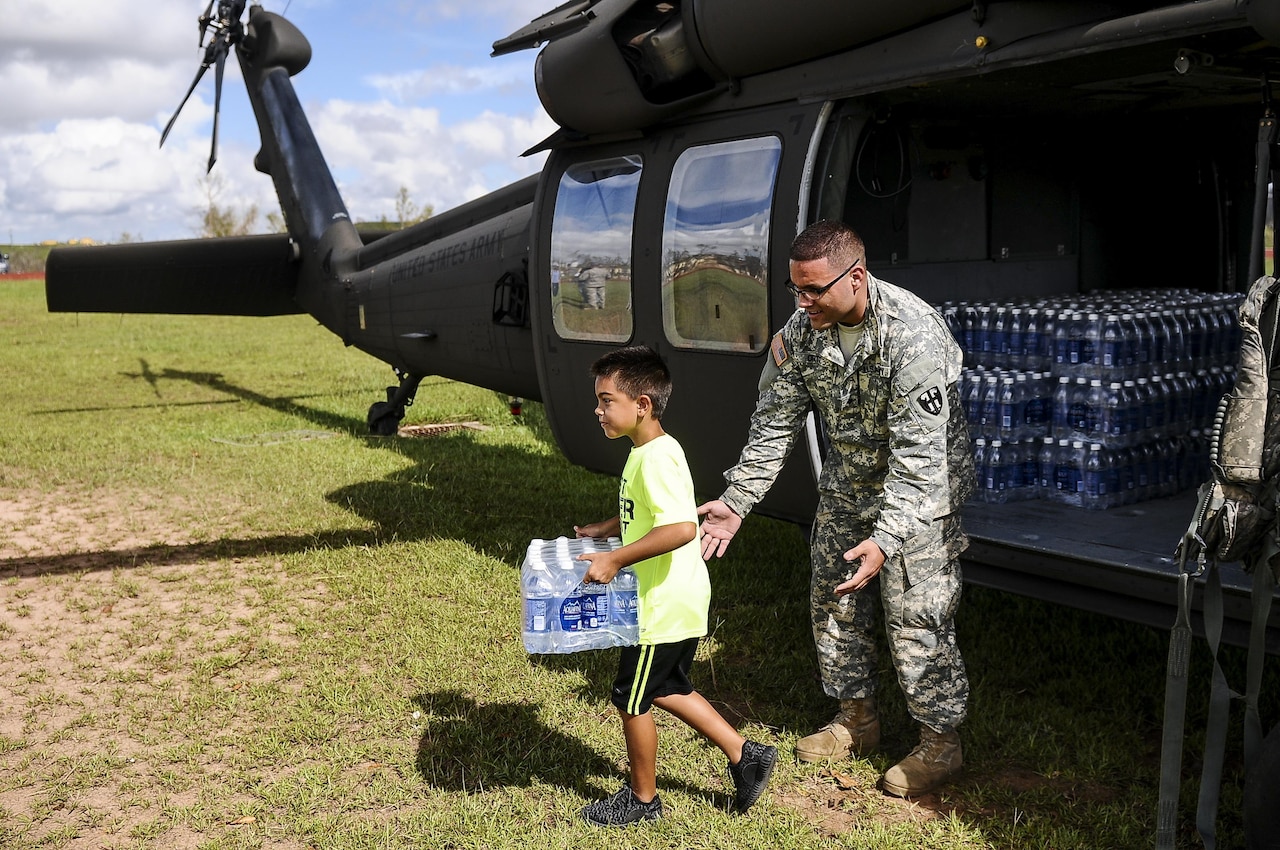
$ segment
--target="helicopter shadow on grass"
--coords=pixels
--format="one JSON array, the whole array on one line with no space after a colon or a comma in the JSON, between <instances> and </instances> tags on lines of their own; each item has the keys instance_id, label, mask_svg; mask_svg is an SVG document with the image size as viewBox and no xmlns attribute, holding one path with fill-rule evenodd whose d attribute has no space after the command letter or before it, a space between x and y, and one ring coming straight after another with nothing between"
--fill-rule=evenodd
<instances>
[{"instance_id":1,"label":"helicopter shadow on grass","mask_svg":"<svg viewBox=\"0 0 1280 850\"><path fill-rule=\"evenodd\" d=\"M521 551L531 537L559 534L584 518L565 513L553 518L554 498L542 502L546 510L533 510L540 500L527 494L517 481L567 481L571 467L562 459L514 448L476 446L468 437L455 433L429 439L369 436L364 419L330 412L302 403L297 396L269 396L230 382L218 373L167 369L155 370L144 359L138 371L124 376L147 382L156 392L164 381L185 381L218 392L226 398L190 403L218 405L244 402L303 419L322 429L363 439L367 446L399 452L413 463L386 480L357 483L326 494L327 499L361 517L373 526L308 533L222 539L188 544L160 544L50 555L20 556L0 560L0 576L24 577L152 565L187 565L220 558L247 558L298 553L309 549L375 545L392 540L415 540L438 536L469 540L478 550ZM531 430L539 443L550 439L547 429L535 423ZM42 411L44 415L87 412L84 407ZM478 468L494 474L492 482L476 475ZM558 467L558 473L547 475L546 464ZM173 404L158 401L153 407L169 407Z\"/></svg>"},{"instance_id":2,"label":"helicopter shadow on grass","mask_svg":"<svg viewBox=\"0 0 1280 850\"><path fill-rule=\"evenodd\" d=\"M363 439L365 446L396 452L412 464L383 479L352 483L325 494L326 499L374 525L373 530L358 532L342 531L305 539L311 544L350 540L351 545L371 545L392 540L409 541L440 537L465 540L481 551L521 551L532 537L572 533L572 523L587 521L567 504L581 489L581 472L555 453L544 454L516 447L479 445L463 428L428 438L370 436L364 419L323 410L299 402L298 397L274 397L226 381L221 374L166 369L144 376L152 385L165 380L187 381L261 407L306 420L318 428ZM611 507L611 485L602 475L589 519ZM548 430L536 423L530 429L538 443L550 440Z\"/></svg>"},{"instance_id":3,"label":"helicopter shadow on grass","mask_svg":"<svg viewBox=\"0 0 1280 850\"><path fill-rule=\"evenodd\" d=\"M457 691L419 693L412 700L427 719L415 761L417 772L431 787L449 791L478 792L495 787L528 787L536 780L568 790L590 800L616 792L616 785L603 786L594 778L615 774L619 766L573 735L547 725L538 716L537 703L480 703ZM704 799L711 805L726 804L728 799L718 799L704 787L659 773L659 791L673 790Z\"/></svg>"}]
</instances>

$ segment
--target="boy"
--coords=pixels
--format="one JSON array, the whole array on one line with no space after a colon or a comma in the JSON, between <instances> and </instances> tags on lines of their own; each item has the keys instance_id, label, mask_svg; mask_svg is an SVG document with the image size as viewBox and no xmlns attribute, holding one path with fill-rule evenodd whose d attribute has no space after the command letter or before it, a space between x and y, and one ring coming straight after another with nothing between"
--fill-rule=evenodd
<instances>
[{"instance_id":1,"label":"boy","mask_svg":"<svg viewBox=\"0 0 1280 850\"><path fill-rule=\"evenodd\" d=\"M581 813L589 823L599 826L623 826L663 815L656 789L657 731L649 708L654 705L669 711L719 747L729 759L728 771L735 790L733 809L741 814L757 801L768 783L777 758L777 748L744 739L692 686L688 676L700 637L706 634L711 585L697 538L697 516L691 476L681 446L662 429L661 420L671 389L670 373L660 357L646 346L636 346L613 351L593 363L598 420L608 438L628 437L634 443L621 479L618 517L575 528L577 537L620 536L624 545L615 551L583 554L579 559L590 561L584 582L609 583L622 567L632 566L638 579L640 644L622 649L611 700L621 715L630 768L630 781L613 796L587 805Z\"/></svg>"}]
</instances>

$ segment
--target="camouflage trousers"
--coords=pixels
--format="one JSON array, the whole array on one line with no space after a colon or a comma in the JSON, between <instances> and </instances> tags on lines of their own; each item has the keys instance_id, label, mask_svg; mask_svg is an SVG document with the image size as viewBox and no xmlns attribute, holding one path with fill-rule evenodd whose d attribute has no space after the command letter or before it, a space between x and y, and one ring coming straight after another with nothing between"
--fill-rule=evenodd
<instances>
[{"instance_id":1,"label":"camouflage trousers","mask_svg":"<svg viewBox=\"0 0 1280 850\"><path fill-rule=\"evenodd\" d=\"M864 698L875 694L877 674L876 627L883 617L891 659L910 714L916 721L941 731L959 726L965 717L970 684L955 636L954 617L961 594L959 556L968 543L957 515L938 520L929 531L906 542L899 552L886 560L878 577L861 591L837 597L833 589L853 575L857 565L846 562L842 554L869 536L872 518L824 497L819 505L812 533L811 615L820 671L826 694L839 699Z\"/></svg>"},{"instance_id":2,"label":"camouflage trousers","mask_svg":"<svg viewBox=\"0 0 1280 850\"><path fill-rule=\"evenodd\" d=\"M603 309L605 305L605 287L596 285L584 285L581 290L582 299L585 307L589 309Z\"/></svg>"}]
</instances>

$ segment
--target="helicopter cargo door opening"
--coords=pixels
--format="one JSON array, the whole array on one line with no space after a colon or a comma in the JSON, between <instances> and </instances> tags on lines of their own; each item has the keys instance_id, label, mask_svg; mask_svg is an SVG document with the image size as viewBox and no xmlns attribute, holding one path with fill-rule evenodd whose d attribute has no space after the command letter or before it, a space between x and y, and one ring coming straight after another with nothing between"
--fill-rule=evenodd
<instances>
[{"instance_id":1,"label":"helicopter cargo door opening","mask_svg":"<svg viewBox=\"0 0 1280 850\"><path fill-rule=\"evenodd\" d=\"M1247 287L1248 215L1253 205L1253 149L1263 105L1248 82L1219 71L1188 82L1178 76L1172 49L1110 56L1106 65L1080 58L1039 70L903 89L835 103L819 149L808 221L829 216L847 221L864 236L869 271L919 294L945 314L965 353L964 389L972 439L1000 441L1002 462L1011 442L1023 472L1017 485L1007 468L986 467L978 495L966 508L966 580L1159 626L1168 626L1177 568L1172 555L1195 505L1195 486L1207 477L1207 446L1216 399L1230 384L1237 353L1224 347L1238 296ZM1066 436L1069 450L1097 443L1113 489L1098 497L1058 493L1058 482L1040 473L1048 437L1058 455ZM1088 407L1080 382L1117 385L1116 404L1099 404L1099 410L1141 410L1142 424L1113 426L1108 434L1085 422L1093 437L1061 434L1071 411ZM1030 395L1049 420L1006 429L999 415L986 416L980 400L985 387L1003 383L1040 388ZM1100 353L1109 320L1132 355L1084 357L1091 326L1098 329ZM1228 571L1229 618L1248 620L1248 581ZM1271 635L1272 652L1280 648L1280 634ZM1238 621L1229 639L1242 642ZM1067 380L1065 401L1054 392Z\"/></svg>"}]
</instances>

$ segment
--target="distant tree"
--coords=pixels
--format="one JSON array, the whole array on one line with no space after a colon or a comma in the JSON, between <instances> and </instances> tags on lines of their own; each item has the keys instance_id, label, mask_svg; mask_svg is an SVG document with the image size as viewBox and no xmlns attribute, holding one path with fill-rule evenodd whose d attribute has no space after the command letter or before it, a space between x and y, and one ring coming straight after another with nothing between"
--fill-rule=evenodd
<instances>
[{"instance_id":1,"label":"distant tree","mask_svg":"<svg viewBox=\"0 0 1280 850\"><path fill-rule=\"evenodd\" d=\"M389 218L386 213L381 214L377 220L361 219L355 221L358 229L372 233L393 232L425 220L433 214L433 208L429 205L420 209L413 202L408 188L402 185L398 191L395 206L395 219Z\"/></svg>"},{"instance_id":2,"label":"distant tree","mask_svg":"<svg viewBox=\"0 0 1280 850\"><path fill-rule=\"evenodd\" d=\"M425 220L431 216L434 209L429 205L419 209L411 199L409 190L407 186L402 185L399 189L396 202L396 217L402 230L405 227Z\"/></svg>"},{"instance_id":3,"label":"distant tree","mask_svg":"<svg viewBox=\"0 0 1280 850\"><path fill-rule=\"evenodd\" d=\"M271 233L287 233L287 226L282 212L277 211L273 211L266 214L267 225Z\"/></svg>"},{"instance_id":4,"label":"distant tree","mask_svg":"<svg viewBox=\"0 0 1280 850\"><path fill-rule=\"evenodd\" d=\"M252 233L259 215L257 204L251 204L245 211L240 211L230 206L223 206L218 201L226 185L219 174L206 174L201 180L200 185L207 201L202 211L202 222L199 235L206 237L242 236Z\"/></svg>"},{"instance_id":5,"label":"distant tree","mask_svg":"<svg viewBox=\"0 0 1280 850\"><path fill-rule=\"evenodd\" d=\"M142 241L142 234L134 234L129 231L122 231L116 243L125 244Z\"/></svg>"},{"instance_id":6,"label":"distant tree","mask_svg":"<svg viewBox=\"0 0 1280 850\"><path fill-rule=\"evenodd\" d=\"M358 231L364 232L370 234L382 234L394 232L400 229L397 222L389 220L384 213L379 219L375 220L361 219L357 219L355 223Z\"/></svg>"}]
</instances>

